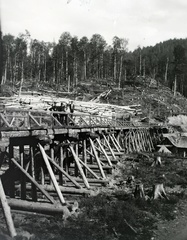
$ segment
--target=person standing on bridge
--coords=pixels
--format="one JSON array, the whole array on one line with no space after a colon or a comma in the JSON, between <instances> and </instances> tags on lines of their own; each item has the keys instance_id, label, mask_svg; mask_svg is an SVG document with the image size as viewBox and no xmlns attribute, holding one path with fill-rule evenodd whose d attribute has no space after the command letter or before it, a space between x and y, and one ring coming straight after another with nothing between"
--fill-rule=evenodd
<instances>
[{"instance_id":1,"label":"person standing on bridge","mask_svg":"<svg viewBox=\"0 0 187 240\"><path fill-rule=\"evenodd\" d=\"M62 101L61 104L59 108L59 112L63 112L59 114L59 119L61 124L66 125L67 125L67 114L62 114L66 112L66 106Z\"/></svg>"},{"instance_id":2,"label":"person standing on bridge","mask_svg":"<svg viewBox=\"0 0 187 240\"><path fill-rule=\"evenodd\" d=\"M58 111L58 107L57 106L55 101L54 104L53 103L51 108L49 108L49 110L54 112L57 111ZM53 113L54 119L55 117L58 121L59 119L59 117L57 113ZM55 124L55 119L54 121L54 126Z\"/></svg>"},{"instance_id":3,"label":"person standing on bridge","mask_svg":"<svg viewBox=\"0 0 187 240\"><path fill-rule=\"evenodd\" d=\"M70 113L73 114L75 109L75 106L73 101L70 101L69 106Z\"/></svg>"},{"instance_id":4,"label":"person standing on bridge","mask_svg":"<svg viewBox=\"0 0 187 240\"><path fill-rule=\"evenodd\" d=\"M74 120L73 115L75 108L74 102L71 100L68 105L69 107L70 117L73 121ZM74 125L74 122L72 121L69 122L70 125Z\"/></svg>"}]
</instances>

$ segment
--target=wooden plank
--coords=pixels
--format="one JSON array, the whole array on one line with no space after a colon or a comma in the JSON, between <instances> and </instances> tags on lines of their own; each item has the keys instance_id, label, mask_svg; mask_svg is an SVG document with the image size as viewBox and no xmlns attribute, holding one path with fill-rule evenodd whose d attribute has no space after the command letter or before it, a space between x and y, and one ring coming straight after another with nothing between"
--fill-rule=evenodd
<instances>
[{"instance_id":1,"label":"wooden plank","mask_svg":"<svg viewBox=\"0 0 187 240\"><path fill-rule=\"evenodd\" d=\"M83 161L86 165L87 164L87 160L86 147L86 140L85 138L82 142L83 148L83 154L82 152L83 156ZM86 176L87 176L87 172L85 168L83 169Z\"/></svg>"}]
</instances>

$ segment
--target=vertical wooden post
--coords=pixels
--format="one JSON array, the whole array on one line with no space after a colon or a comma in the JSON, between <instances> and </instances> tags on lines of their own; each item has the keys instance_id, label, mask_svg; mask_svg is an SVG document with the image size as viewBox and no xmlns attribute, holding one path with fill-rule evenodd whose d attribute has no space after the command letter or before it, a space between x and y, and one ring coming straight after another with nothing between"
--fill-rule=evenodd
<instances>
[{"instance_id":1,"label":"vertical wooden post","mask_svg":"<svg viewBox=\"0 0 187 240\"><path fill-rule=\"evenodd\" d=\"M64 147L60 146L60 152L59 165L62 169L63 167L63 163L64 157L63 148ZM63 183L63 177L62 172L59 171L59 185L62 185Z\"/></svg>"},{"instance_id":2,"label":"vertical wooden post","mask_svg":"<svg viewBox=\"0 0 187 240\"><path fill-rule=\"evenodd\" d=\"M86 145L86 139L84 139L82 143L83 145L83 161L86 165L87 163L87 158ZM84 167L83 169L86 176L87 176L87 171Z\"/></svg>"},{"instance_id":3,"label":"vertical wooden post","mask_svg":"<svg viewBox=\"0 0 187 240\"><path fill-rule=\"evenodd\" d=\"M6 222L9 233L12 238L13 238L17 235L16 232L13 221L11 214L10 208L7 202L7 201L4 191L1 180L0 178L0 199L2 207Z\"/></svg>"},{"instance_id":4,"label":"vertical wooden post","mask_svg":"<svg viewBox=\"0 0 187 240\"><path fill-rule=\"evenodd\" d=\"M75 152L78 157L79 155L78 151L79 143L78 141L76 145L75 143ZM78 167L76 163L75 164L75 177L78 177Z\"/></svg>"},{"instance_id":5,"label":"vertical wooden post","mask_svg":"<svg viewBox=\"0 0 187 240\"><path fill-rule=\"evenodd\" d=\"M40 168L41 174L41 184L44 185L45 185L45 175L43 167ZM49 181L50 181L50 180L49 179Z\"/></svg>"},{"instance_id":6,"label":"vertical wooden post","mask_svg":"<svg viewBox=\"0 0 187 240\"><path fill-rule=\"evenodd\" d=\"M26 199L26 179L24 174L22 172L21 177L21 199L24 200ZM19 151L20 163L22 164L20 164L24 170L24 145L20 145L19 147Z\"/></svg>"},{"instance_id":7,"label":"vertical wooden post","mask_svg":"<svg viewBox=\"0 0 187 240\"><path fill-rule=\"evenodd\" d=\"M14 165L11 160L14 156L14 147L10 139L9 152L9 168L12 175L12 178L10 184L10 197L13 198L15 197L15 171L14 173L15 169Z\"/></svg>"},{"instance_id":8,"label":"vertical wooden post","mask_svg":"<svg viewBox=\"0 0 187 240\"><path fill-rule=\"evenodd\" d=\"M65 169L68 174L69 172L69 162L68 164L69 158L68 160L69 156L68 148L66 148L66 153L65 151L66 156Z\"/></svg>"},{"instance_id":9,"label":"vertical wooden post","mask_svg":"<svg viewBox=\"0 0 187 240\"><path fill-rule=\"evenodd\" d=\"M32 179L36 179L35 172L34 156L34 150L32 145L30 145L30 154L31 168L31 176L34 178ZM37 192L35 184L32 183L32 199L33 201L37 201Z\"/></svg>"}]
</instances>

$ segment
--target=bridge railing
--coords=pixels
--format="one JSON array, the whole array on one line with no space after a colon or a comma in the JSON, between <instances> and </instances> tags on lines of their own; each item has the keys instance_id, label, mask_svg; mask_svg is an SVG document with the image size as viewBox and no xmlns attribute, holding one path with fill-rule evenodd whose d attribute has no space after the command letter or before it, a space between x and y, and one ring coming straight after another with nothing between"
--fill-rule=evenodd
<instances>
[{"instance_id":1,"label":"bridge railing","mask_svg":"<svg viewBox=\"0 0 187 240\"><path fill-rule=\"evenodd\" d=\"M21 110L9 109L0 113L0 129L35 129L56 128L79 127L133 127L133 123L128 121L120 120L115 118L104 116L95 115L87 114L73 114L64 112L40 111L32 110L30 111L26 110Z\"/></svg>"}]
</instances>

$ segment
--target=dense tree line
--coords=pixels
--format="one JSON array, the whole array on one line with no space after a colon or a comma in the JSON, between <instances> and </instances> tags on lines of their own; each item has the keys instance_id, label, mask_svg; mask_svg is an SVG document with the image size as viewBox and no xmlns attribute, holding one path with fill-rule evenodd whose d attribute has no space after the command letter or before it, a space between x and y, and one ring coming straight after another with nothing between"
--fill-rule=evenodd
<instances>
[{"instance_id":1,"label":"dense tree line","mask_svg":"<svg viewBox=\"0 0 187 240\"><path fill-rule=\"evenodd\" d=\"M187 61L186 57L187 45L187 39L178 39L170 40L157 44L153 47L146 47L142 48L139 46L132 52L128 52L128 40L124 38L120 38L116 36L113 37L112 45L108 45L104 38L99 34L95 34L89 39L85 36L79 39L75 36L71 36L69 32L62 33L57 43L46 42L31 38L30 33L26 30L24 34L21 34L17 37L10 35L12 34L3 35L3 72L2 85L9 81L14 85L26 79L36 83L43 82L48 82L66 86L73 88L81 81L100 80L106 80L110 84L115 84L119 87L123 87L127 81L133 81L138 76L144 77L149 76L166 85L175 91L176 89L187 97Z\"/></svg>"}]
</instances>

